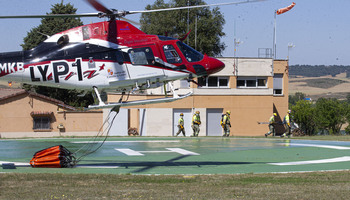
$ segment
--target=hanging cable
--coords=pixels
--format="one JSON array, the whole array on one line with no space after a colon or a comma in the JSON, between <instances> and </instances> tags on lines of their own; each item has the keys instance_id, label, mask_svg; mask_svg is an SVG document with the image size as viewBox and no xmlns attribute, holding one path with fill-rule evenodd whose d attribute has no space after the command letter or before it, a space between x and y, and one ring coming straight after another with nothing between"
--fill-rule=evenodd
<instances>
[{"instance_id":1,"label":"hanging cable","mask_svg":"<svg viewBox=\"0 0 350 200\"><path fill-rule=\"evenodd\" d=\"M119 112L120 106L114 106L110 111L107 117L102 125L99 130L97 135L89 141L89 142L73 153L77 158L74 162L74 166L75 165L79 162L85 157L95 152L100 148L102 147L108 136L110 130L113 125L114 121L116 117ZM116 112L117 113L113 116L111 121L110 122L112 112ZM97 141L101 138L103 138L102 141ZM104 126L108 123L107 127ZM79 156L78 158L78 154L82 154Z\"/></svg>"}]
</instances>

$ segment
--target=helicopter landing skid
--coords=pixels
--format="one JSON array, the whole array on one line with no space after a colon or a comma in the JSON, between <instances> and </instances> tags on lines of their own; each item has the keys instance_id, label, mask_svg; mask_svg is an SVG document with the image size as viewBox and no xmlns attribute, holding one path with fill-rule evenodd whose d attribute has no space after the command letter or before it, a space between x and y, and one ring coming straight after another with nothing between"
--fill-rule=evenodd
<instances>
[{"instance_id":1,"label":"helicopter landing skid","mask_svg":"<svg viewBox=\"0 0 350 200\"><path fill-rule=\"evenodd\" d=\"M163 98L149 99L143 100L139 100L127 102L113 103L106 104L102 105L91 105L86 108L86 110L101 109L108 108L112 108L116 106L119 107L132 106L143 105L159 103L164 103L171 102L185 98L190 96L194 93L190 92L184 95L171 97Z\"/></svg>"}]
</instances>

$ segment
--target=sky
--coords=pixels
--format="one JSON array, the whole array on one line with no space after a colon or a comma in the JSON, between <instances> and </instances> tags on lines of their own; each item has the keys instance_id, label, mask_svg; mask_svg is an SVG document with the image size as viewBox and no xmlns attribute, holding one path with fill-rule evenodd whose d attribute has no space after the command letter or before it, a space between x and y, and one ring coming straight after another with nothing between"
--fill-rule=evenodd
<instances>
[{"instance_id":1,"label":"sky","mask_svg":"<svg viewBox=\"0 0 350 200\"><path fill-rule=\"evenodd\" d=\"M239 39L240 43L237 47L236 56L241 57L258 57L258 49L271 48L273 47L274 16L275 10L288 6L293 2L296 3L295 7L288 12L276 16L276 53L277 59L287 59L289 56L289 65L303 64L314 65L350 65L350 14L348 11L350 4L349 0L267 0L262 2L234 5L220 6L220 10L224 16L226 22L223 31L227 34L221 39L227 46L222 56L227 57L234 57L234 38ZM0 19L1 30L0 35L0 52L18 51L22 49L20 45L29 31L40 24L40 19ZM62 2L59 0L5 0L0 0L0 15L16 15L45 14L49 12L53 4ZM106 7L121 10L129 10L133 11L145 9L146 5L153 4L156 0L100 0ZM96 12L93 8L83 0L64 0L64 4L70 2L74 7L78 9L77 13L87 13ZM235 2L235 0L203 0L208 4ZM102 21L105 19L93 18L82 18L84 24ZM130 15L126 18L136 21L140 19L141 14ZM164 0L166 3L170 0Z\"/></svg>"}]
</instances>

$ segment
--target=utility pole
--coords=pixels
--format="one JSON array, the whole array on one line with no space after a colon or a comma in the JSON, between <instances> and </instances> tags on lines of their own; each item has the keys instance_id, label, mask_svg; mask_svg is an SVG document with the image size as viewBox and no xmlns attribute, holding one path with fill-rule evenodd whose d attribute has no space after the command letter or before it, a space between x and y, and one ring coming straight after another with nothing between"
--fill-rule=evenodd
<instances>
[{"instance_id":1,"label":"utility pole","mask_svg":"<svg viewBox=\"0 0 350 200\"><path fill-rule=\"evenodd\" d=\"M187 4L188 8L188 14L187 18L188 16L187 23L187 34L189 31L189 14L190 10L189 5L190 7L190 1L188 0ZM189 37L187 37L187 45L189 45Z\"/></svg>"},{"instance_id":2,"label":"utility pole","mask_svg":"<svg viewBox=\"0 0 350 200\"><path fill-rule=\"evenodd\" d=\"M198 16L196 14L195 23L195 48L197 51L197 20Z\"/></svg>"},{"instance_id":3,"label":"utility pole","mask_svg":"<svg viewBox=\"0 0 350 200\"><path fill-rule=\"evenodd\" d=\"M274 25L273 40L273 58L276 59L276 16L277 10L275 10L274 13Z\"/></svg>"}]
</instances>

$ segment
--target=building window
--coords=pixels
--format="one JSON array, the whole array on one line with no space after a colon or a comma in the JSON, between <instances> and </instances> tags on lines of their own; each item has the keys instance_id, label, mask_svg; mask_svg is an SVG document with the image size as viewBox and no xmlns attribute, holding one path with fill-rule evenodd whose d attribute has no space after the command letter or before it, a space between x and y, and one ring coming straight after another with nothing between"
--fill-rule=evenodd
<instances>
[{"instance_id":1,"label":"building window","mask_svg":"<svg viewBox=\"0 0 350 200\"><path fill-rule=\"evenodd\" d=\"M33 130L50 130L51 128L51 124L50 117L33 117Z\"/></svg>"},{"instance_id":2,"label":"building window","mask_svg":"<svg viewBox=\"0 0 350 200\"><path fill-rule=\"evenodd\" d=\"M246 80L246 87L250 87L254 88L257 87L256 80Z\"/></svg>"},{"instance_id":3,"label":"building window","mask_svg":"<svg viewBox=\"0 0 350 200\"><path fill-rule=\"evenodd\" d=\"M274 74L273 81L273 94L276 95L283 95L283 74Z\"/></svg>"},{"instance_id":4,"label":"building window","mask_svg":"<svg viewBox=\"0 0 350 200\"><path fill-rule=\"evenodd\" d=\"M258 87L266 87L267 83L267 79L266 78L264 79L258 78L257 81Z\"/></svg>"},{"instance_id":5,"label":"building window","mask_svg":"<svg viewBox=\"0 0 350 200\"><path fill-rule=\"evenodd\" d=\"M267 88L267 78L265 77L238 77L237 80L237 88Z\"/></svg>"},{"instance_id":6,"label":"building window","mask_svg":"<svg viewBox=\"0 0 350 200\"><path fill-rule=\"evenodd\" d=\"M237 87L245 87L245 80L237 80Z\"/></svg>"},{"instance_id":7,"label":"building window","mask_svg":"<svg viewBox=\"0 0 350 200\"><path fill-rule=\"evenodd\" d=\"M229 82L229 78L221 78L217 81L219 82L219 87L228 87L229 85L228 86Z\"/></svg>"},{"instance_id":8,"label":"building window","mask_svg":"<svg viewBox=\"0 0 350 200\"><path fill-rule=\"evenodd\" d=\"M229 88L229 77L221 77L215 76L212 76L208 77L202 77L198 78L198 82L200 86L199 88Z\"/></svg>"}]
</instances>

